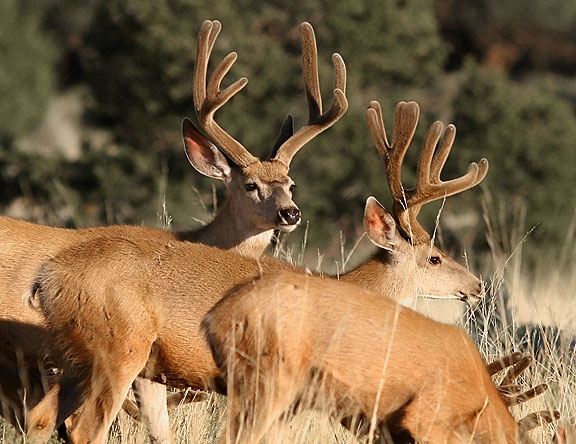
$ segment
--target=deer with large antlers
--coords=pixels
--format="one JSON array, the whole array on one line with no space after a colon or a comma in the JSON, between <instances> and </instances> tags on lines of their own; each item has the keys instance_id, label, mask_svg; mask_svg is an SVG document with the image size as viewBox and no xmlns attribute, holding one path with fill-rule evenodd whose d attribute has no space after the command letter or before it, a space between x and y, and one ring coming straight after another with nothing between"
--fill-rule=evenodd
<instances>
[{"instance_id":1,"label":"deer with large antlers","mask_svg":"<svg viewBox=\"0 0 576 444\"><path fill-rule=\"evenodd\" d=\"M19 368L28 364L35 368L38 360L42 360L51 339L40 329L40 335L33 326L44 326L44 320L38 313L22 305L21 295L32 282L34 274L43 262L71 246L100 236L136 239L155 239L162 242L190 241L232 250L249 257L259 258L269 244L274 228L290 232L300 223L300 211L292 199L293 180L288 176L290 163L298 151L309 141L339 120L348 108L345 95L346 73L344 62L338 54L333 55L335 74L334 101L330 109L323 114L317 67L317 52L313 28L306 22L301 27L304 78L309 110L309 122L294 134L292 116L286 120L269 160L261 161L221 128L214 119L214 114L247 84L245 77L220 91L220 84L236 59L236 53L231 53L218 65L208 80L207 72L210 55L222 25L217 21L205 21L200 30L194 76L194 105L198 120L205 136L187 119L183 120L182 131L186 155L194 168L204 175L224 181L230 195L212 222L199 230L179 233L145 227L131 226L116 226L74 230L53 228L0 216L0 251L3 256L0 271L0 364L2 369L19 376ZM39 397L28 395L25 407L18 391L0 388L0 413L16 424L23 424L23 411L33 406ZM145 419L162 414L162 430L150 430L159 442L169 433L167 413L152 412L144 413ZM140 380L140 400L150 396L142 392L149 391L158 396L157 389ZM38 375L29 375L28 381L36 381ZM30 387L28 393L39 392ZM147 424L154 429L153 424L150 419Z\"/></svg>"},{"instance_id":2,"label":"deer with large antlers","mask_svg":"<svg viewBox=\"0 0 576 444\"><path fill-rule=\"evenodd\" d=\"M321 409L338 418L365 416L372 419L372 435L378 422L388 423L390 434L410 436L390 441L395 443L419 441L431 444L464 443L531 443L525 433L538 415L531 415L517 425L491 379L488 369L470 338L460 329L436 322L381 296L356 286L311 276L281 273L277 275L266 275L233 291L217 303L204 318L202 327L227 388L228 404L228 427L220 442L259 443L265 436L278 437L278 428L292 411L310 408Z\"/></svg>"},{"instance_id":3,"label":"deer with large antlers","mask_svg":"<svg viewBox=\"0 0 576 444\"><path fill-rule=\"evenodd\" d=\"M72 368L66 371L60 387L53 388L45 399L28 415L29 438L43 439L61 421L83 403L82 412L77 416L73 434L74 442L98 442L105 439L106 432L132 380L139 374L150 379L162 380L171 385L198 388L218 389L222 380L199 333L200 320L211 306L233 288L264 275L273 275L283 270L298 274L303 272L270 257L257 261L205 246L144 240L96 239L67 250L45 264L36 281L33 294L57 340L66 354L73 357ZM340 278L353 282L378 294L400 300L417 293L434 297L444 296L473 302L482 296L481 282L464 268L432 246L414 243L397 229L396 220L373 198L368 198L363 224L368 238L381 249L369 260ZM418 117L418 105L401 103L397 108L391 149L407 149ZM111 366L121 355L122 369ZM479 179L475 177L461 189L473 186ZM78 294L82 294L82 305L78 304ZM411 123L403 122L407 115ZM399 133L404 135L400 144Z\"/></svg>"}]
</instances>

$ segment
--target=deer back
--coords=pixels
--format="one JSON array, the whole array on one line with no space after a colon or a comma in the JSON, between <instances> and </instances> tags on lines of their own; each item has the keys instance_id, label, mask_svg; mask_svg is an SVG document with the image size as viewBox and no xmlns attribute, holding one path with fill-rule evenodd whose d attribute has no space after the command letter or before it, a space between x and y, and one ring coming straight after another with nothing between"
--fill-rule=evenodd
<instances>
[{"instance_id":1,"label":"deer back","mask_svg":"<svg viewBox=\"0 0 576 444\"><path fill-rule=\"evenodd\" d=\"M465 333L457 328L435 322L392 301L354 286L310 276L282 273L275 276L267 276L236 289L216 304L205 317L202 326L214 357L238 405L252 405L253 396L269 392L294 394L292 400L279 400L286 411L292 406L307 399L313 407L326 409L339 417L360 413L381 420L402 411L402 424L418 441L443 442L437 437L452 438L449 442L460 442L473 436L476 442L515 442L516 425L497 391L475 346ZM276 411L277 407L262 401L267 410Z\"/></svg>"}]
</instances>

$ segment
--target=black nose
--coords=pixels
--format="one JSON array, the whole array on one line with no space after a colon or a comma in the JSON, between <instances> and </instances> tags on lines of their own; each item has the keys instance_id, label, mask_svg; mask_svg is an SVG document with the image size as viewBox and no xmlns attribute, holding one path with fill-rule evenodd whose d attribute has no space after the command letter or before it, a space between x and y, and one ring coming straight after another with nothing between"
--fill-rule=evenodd
<instances>
[{"instance_id":1,"label":"black nose","mask_svg":"<svg viewBox=\"0 0 576 444\"><path fill-rule=\"evenodd\" d=\"M294 225L300 222L301 216L301 211L297 208L288 208L279 210L279 215L281 223L288 225Z\"/></svg>"}]
</instances>

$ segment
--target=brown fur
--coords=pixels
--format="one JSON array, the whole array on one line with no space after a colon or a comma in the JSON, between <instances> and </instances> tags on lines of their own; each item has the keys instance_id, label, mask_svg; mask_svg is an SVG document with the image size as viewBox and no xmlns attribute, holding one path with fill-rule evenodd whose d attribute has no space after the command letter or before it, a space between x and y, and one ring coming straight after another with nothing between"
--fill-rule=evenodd
<instances>
[{"instance_id":1,"label":"brown fur","mask_svg":"<svg viewBox=\"0 0 576 444\"><path fill-rule=\"evenodd\" d=\"M274 274L283 270L305 273L270 257L258 261L199 244L164 243L153 240L113 239L99 238L74 246L46 263L37 280L40 304L53 333L72 359L74 370L81 372L85 394L84 406L72 435L74 442L92 442L103 437L119 406L116 400L120 400L138 374L176 386L211 389L218 389L219 373L199 332L201 318L218 300L234 287L257 278L262 274ZM422 269L413 261L414 253L399 244L394 252L381 252L350 275L374 291L399 298L414 293L414 273L423 275L423 292L479 291L479 281L463 269L462 278L470 288L455 286L450 277L442 280L442 274L446 272L441 266ZM70 399L56 387L28 416L28 428L31 438L41 438L56 425L57 398ZM99 422L94 420L94 412L101 410L103 404L107 407ZM70 407L61 403L58 408L73 411L77 406ZM65 377L62 384L71 387L75 386ZM38 419L42 418L41 427L36 428ZM373 272L363 273L364 266ZM366 217L374 217L369 209ZM436 280L444 281L444 288ZM112 363L123 362L120 367ZM396 230L393 225L386 228Z\"/></svg>"},{"instance_id":2,"label":"brown fur","mask_svg":"<svg viewBox=\"0 0 576 444\"><path fill-rule=\"evenodd\" d=\"M228 383L229 423L228 435L220 442L258 443L272 424L296 405L327 409L338 417L360 414L383 421L402 411L401 425L418 441L432 443L516 443L516 425L494 385L474 344L461 329L435 322L392 301L354 286L310 276L281 273L244 285L218 302L205 317L202 325L216 361Z\"/></svg>"},{"instance_id":3,"label":"brown fur","mask_svg":"<svg viewBox=\"0 0 576 444\"><path fill-rule=\"evenodd\" d=\"M14 320L33 326L43 326L42 316L21 304L21 296L29 286L42 263L72 245L100 236L142 239L156 238L164 242L188 240L235 251L249 257L260 257L268 245L275 229L289 232L297 226L301 219L300 212L292 199L293 180L288 176L289 165L293 157L306 143L338 121L348 108L345 94L346 72L343 60L336 53L333 57L336 76L333 106L323 115L318 77L314 76L317 53L313 29L308 23L302 25L304 75L309 105L310 123L293 135L292 117L287 120L273 149L272 160L260 161L229 135L214 120L214 113L247 83L245 78L236 83L234 94L230 88L219 92L220 81L227 71L222 63L208 79L207 70L211 50L221 28L219 21L205 21L200 31L194 78L194 105L202 130L218 144L218 148L187 119L183 120L182 131L186 155L195 169L204 175L224 181L231 195L212 222L200 230L177 234L141 227L112 227L73 231L40 226L0 217L0 250L3 256L0 262L0 320ZM0 359L15 362L12 349L17 348L32 364L49 348L44 337L19 337L9 334L0 338Z\"/></svg>"}]
</instances>

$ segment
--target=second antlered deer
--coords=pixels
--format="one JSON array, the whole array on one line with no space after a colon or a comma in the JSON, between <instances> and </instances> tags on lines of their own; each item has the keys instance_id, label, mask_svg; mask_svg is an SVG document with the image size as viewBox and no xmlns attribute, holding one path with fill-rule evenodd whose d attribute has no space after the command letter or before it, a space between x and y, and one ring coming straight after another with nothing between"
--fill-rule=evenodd
<instances>
[{"instance_id":1,"label":"second antlered deer","mask_svg":"<svg viewBox=\"0 0 576 444\"><path fill-rule=\"evenodd\" d=\"M27 425L31 438L43 439L61 421L78 407L80 391L84 394L83 409L76 419L73 435L74 442L97 442L105 439L107 430L133 379L140 373L146 378L164 381L171 385L198 388L218 388L219 373L198 331L202 317L214 303L236 286L268 273L273 274L286 269L303 272L270 257L257 261L201 245L129 239L96 239L70 249L47 262L40 274L35 288L39 303L58 342L64 346L78 371L65 373L61 387L55 387L37 407L30 412ZM485 175L487 163L473 164L465 178L441 183L436 178L452 144L453 136L442 142L439 152L440 160L432 155L440 136L437 123L426 139L418 170L429 171L425 164L432 163L434 175L423 175L416 191L408 192L411 216L407 216L398 203L392 217L373 197L367 200L364 224L368 236L380 249L374 257L341 278L352 281L377 293L401 299L416 293L474 301L482 296L481 282L471 273L425 241L424 231L411 228L416 222L417 209L426 201L454 194L477 184ZM414 103L401 103L397 108L392 142L383 153L389 174L389 186L401 189L399 174L392 173L399 170L418 121L418 106ZM380 119L378 136L386 139ZM114 368L111 362L123 362L122 367ZM369 115L379 109L373 103ZM405 200L404 193L393 198ZM419 234L419 243L413 236Z\"/></svg>"},{"instance_id":2,"label":"second antlered deer","mask_svg":"<svg viewBox=\"0 0 576 444\"><path fill-rule=\"evenodd\" d=\"M198 51L194 77L194 105L201 127L216 145L200 133L188 119L183 120L182 130L186 154L191 164L202 174L224 181L229 191L229 197L211 223L196 231L176 233L146 227L130 226L99 227L79 230L61 229L0 217L0 251L2 255L0 270L0 365L0 369L19 376L22 366L30 365L32 369L42 360L51 341L42 328L44 321L42 315L22 305L21 295L32 282L34 275L43 262L71 246L101 236L140 239L156 239L163 242L191 241L233 250L248 257L260 257L269 243L274 229L292 231L300 221L300 211L292 199L293 180L288 176L291 159L308 141L334 124L348 108L345 95L346 73L344 62L338 54L333 55L335 74L334 101L330 109L323 114L317 67L317 52L312 27L306 23L302 25L303 70L309 111L309 123L294 134L291 116L286 122L269 160L261 161L221 128L214 119L214 113L247 84L244 77L221 91L220 84L236 59L236 53L230 53L218 66L207 80L208 60L222 25L217 21L205 21L198 36ZM38 396L29 396L24 400L18 390L0 390L0 413L16 424L23 424L23 413L37 402ZM26 386L28 394L43 391ZM152 432L165 434L168 418L164 413L164 432ZM37 380L36 373L27 378L30 382Z\"/></svg>"}]
</instances>

